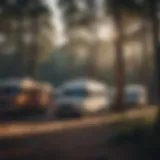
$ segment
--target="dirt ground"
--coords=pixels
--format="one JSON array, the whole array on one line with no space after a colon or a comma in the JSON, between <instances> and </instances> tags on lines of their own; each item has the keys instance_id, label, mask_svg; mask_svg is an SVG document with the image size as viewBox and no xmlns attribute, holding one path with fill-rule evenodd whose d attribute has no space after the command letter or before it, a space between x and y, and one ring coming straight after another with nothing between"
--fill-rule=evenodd
<instances>
[{"instance_id":1,"label":"dirt ground","mask_svg":"<svg viewBox=\"0 0 160 160\"><path fill-rule=\"evenodd\" d=\"M136 159L135 155L138 153L135 146L131 144L127 144L122 147L112 147L107 145L107 141L115 135L121 128L120 122L123 118L123 120L127 121L140 118L146 122L149 118L151 122L154 116L155 117L157 112L157 108L149 108L144 110L128 111L127 113L110 115L107 117L101 117L76 120L65 122L52 123L48 124L49 123L40 124L42 123L28 124L6 124L0 125L0 160L50 160L101 160L105 159L114 160L129 160Z\"/></svg>"}]
</instances>

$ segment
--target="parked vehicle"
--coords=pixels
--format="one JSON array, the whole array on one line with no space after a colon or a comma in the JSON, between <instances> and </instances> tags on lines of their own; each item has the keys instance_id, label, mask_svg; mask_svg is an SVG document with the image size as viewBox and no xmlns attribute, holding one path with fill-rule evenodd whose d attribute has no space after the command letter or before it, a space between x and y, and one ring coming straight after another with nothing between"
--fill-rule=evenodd
<instances>
[{"instance_id":1,"label":"parked vehicle","mask_svg":"<svg viewBox=\"0 0 160 160\"><path fill-rule=\"evenodd\" d=\"M4 80L6 81L0 83L0 111L8 111L27 110L31 110L29 111L38 110L45 110L50 107L51 107L52 103L51 101L52 99L52 95L51 97L52 92L52 88L51 86L47 86L45 85L30 79L16 80L18 79L11 79L7 80Z\"/></svg>"},{"instance_id":2,"label":"parked vehicle","mask_svg":"<svg viewBox=\"0 0 160 160\"><path fill-rule=\"evenodd\" d=\"M125 105L128 106L142 106L147 105L148 102L147 97L148 99L147 95L147 92L146 87L145 87L141 85L129 84L131 85L127 85L125 89Z\"/></svg>"},{"instance_id":3,"label":"parked vehicle","mask_svg":"<svg viewBox=\"0 0 160 160\"><path fill-rule=\"evenodd\" d=\"M58 97L56 102L57 106L57 110L56 112L58 117L66 117L66 116L70 117L74 116L79 117L85 115L91 114L95 114L103 111L107 109L109 101L108 98L108 93L107 88L104 84L94 80L81 79L83 80L74 80L70 82L66 83L60 87Z\"/></svg>"},{"instance_id":4,"label":"parked vehicle","mask_svg":"<svg viewBox=\"0 0 160 160\"><path fill-rule=\"evenodd\" d=\"M142 85L134 84L129 84L125 86L124 93L124 107L129 108L127 107L143 106L147 104L148 102L148 97L146 87ZM110 97L109 100L110 98L110 103L109 103L111 107L111 108L115 106L116 90L114 87L110 87L109 92Z\"/></svg>"}]
</instances>

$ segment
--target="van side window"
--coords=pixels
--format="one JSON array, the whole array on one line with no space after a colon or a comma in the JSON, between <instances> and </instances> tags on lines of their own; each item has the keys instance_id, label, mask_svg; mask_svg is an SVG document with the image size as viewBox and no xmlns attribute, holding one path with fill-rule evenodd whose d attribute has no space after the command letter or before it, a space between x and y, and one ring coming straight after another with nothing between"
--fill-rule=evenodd
<instances>
[{"instance_id":1,"label":"van side window","mask_svg":"<svg viewBox=\"0 0 160 160\"><path fill-rule=\"evenodd\" d=\"M64 91L64 95L67 96L74 96L78 97L87 96L88 94L86 90L82 89L68 89Z\"/></svg>"},{"instance_id":2,"label":"van side window","mask_svg":"<svg viewBox=\"0 0 160 160\"><path fill-rule=\"evenodd\" d=\"M107 93L103 91L99 91L97 92L93 92L89 94L93 97L106 97L107 95Z\"/></svg>"},{"instance_id":3,"label":"van side window","mask_svg":"<svg viewBox=\"0 0 160 160\"><path fill-rule=\"evenodd\" d=\"M9 87L1 87L0 90L0 94L2 95L6 95L17 94L21 92L20 88L16 87L11 87L7 86Z\"/></svg>"}]
</instances>

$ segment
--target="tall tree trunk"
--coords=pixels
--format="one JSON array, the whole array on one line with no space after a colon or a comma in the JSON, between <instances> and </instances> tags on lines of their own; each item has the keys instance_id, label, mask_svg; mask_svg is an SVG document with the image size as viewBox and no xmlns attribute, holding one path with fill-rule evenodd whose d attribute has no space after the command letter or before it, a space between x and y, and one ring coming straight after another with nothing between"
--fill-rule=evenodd
<instances>
[{"instance_id":1,"label":"tall tree trunk","mask_svg":"<svg viewBox=\"0 0 160 160\"><path fill-rule=\"evenodd\" d=\"M31 18L32 20L32 32L33 30L32 35L33 33L32 45L29 55L29 59L28 76L30 76L32 78L36 79L37 77L38 62L39 54L38 38L39 30L39 16L35 16Z\"/></svg>"},{"instance_id":2,"label":"tall tree trunk","mask_svg":"<svg viewBox=\"0 0 160 160\"><path fill-rule=\"evenodd\" d=\"M93 36L93 41L94 41L92 45L91 46L90 51L89 55L90 54L88 61L89 65L88 63L88 78L92 79L96 79L98 78L97 75L97 58L99 50L97 49L99 49L99 45L100 41L97 36L97 30L98 30L97 26L97 22L96 22L93 27L92 33L91 33ZM98 20L96 19L95 19L96 21Z\"/></svg>"},{"instance_id":3,"label":"tall tree trunk","mask_svg":"<svg viewBox=\"0 0 160 160\"><path fill-rule=\"evenodd\" d=\"M96 79L97 77L96 76L97 62L97 53L98 55L97 50L98 44L97 46L98 41L95 40L95 42L92 47L90 51L90 56L88 60L89 60L88 76L88 78L92 79Z\"/></svg>"},{"instance_id":4,"label":"tall tree trunk","mask_svg":"<svg viewBox=\"0 0 160 160\"><path fill-rule=\"evenodd\" d=\"M24 66L23 51L24 51L23 48L23 22L24 18L22 14L20 14L19 16L18 14L17 21L17 40L16 51L14 59L14 64L13 68L15 69L13 74L15 75L13 76L22 77L23 75L23 71L24 73L23 68L24 68L23 64Z\"/></svg>"},{"instance_id":5,"label":"tall tree trunk","mask_svg":"<svg viewBox=\"0 0 160 160\"><path fill-rule=\"evenodd\" d=\"M140 83L146 87L148 92L149 89L149 78L148 76L150 71L150 67L148 61L149 56L148 47L148 31L149 33L148 25L148 21L147 14L148 16L147 12L148 13L147 5L145 8L146 10L144 12L142 22L143 22L141 31L142 35L141 39L142 47L141 60L139 76L140 80Z\"/></svg>"},{"instance_id":6,"label":"tall tree trunk","mask_svg":"<svg viewBox=\"0 0 160 160\"><path fill-rule=\"evenodd\" d=\"M160 82L159 84L160 80L160 52L159 37L159 27L158 12L158 7L157 0L150 0L150 17L152 22L152 26L153 40L153 47L155 55L154 54L155 58L155 63L156 77L157 93L157 97L158 105L160 105Z\"/></svg>"},{"instance_id":7,"label":"tall tree trunk","mask_svg":"<svg viewBox=\"0 0 160 160\"><path fill-rule=\"evenodd\" d=\"M160 53L159 36L159 27L158 10L158 5L156 0L150 0L150 17L152 21L152 25L153 41L153 47L155 55L154 54L155 58L155 67L156 83L157 95L156 99L158 107L160 107L160 82L159 84L160 80ZM160 108L159 110L157 122L155 126L155 133L158 135L160 132Z\"/></svg>"},{"instance_id":8,"label":"tall tree trunk","mask_svg":"<svg viewBox=\"0 0 160 160\"><path fill-rule=\"evenodd\" d=\"M69 55L70 53L69 57L70 56L69 72L68 74L70 74L65 78L70 79L75 79L76 77L75 76L76 68L75 70L76 66L76 63L75 65L76 61L76 53L73 45L72 47L71 45L70 50L71 48Z\"/></svg>"},{"instance_id":9,"label":"tall tree trunk","mask_svg":"<svg viewBox=\"0 0 160 160\"><path fill-rule=\"evenodd\" d=\"M140 72L140 76L139 74L140 78L141 84L146 84L147 78L146 80L147 68L147 54L148 50L147 43L147 28L148 26L147 22L148 20L146 16L148 15L146 13L148 12L146 12L144 13L142 19L143 17L142 22L143 22L141 32L142 36L141 38L142 50L141 57Z\"/></svg>"},{"instance_id":10,"label":"tall tree trunk","mask_svg":"<svg viewBox=\"0 0 160 160\"><path fill-rule=\"evenodd\" d=\"M121 17L120 8L117 6L114 11L113 16L114 16L115 24L117 32L118 35L115 43L116 55L116 86L116 96L115 109L118 111L123 110L124 104L124 93L125 77L125 70L124 63L123 46L123 32L122 21Z\"/></svg>"},{"instance_id":11,"label":"tall tree trunk","mask_svg":"<svg viewBox=\"0 0 160 160\"><path fill-rule=\"evenodd\" d=\"M150 1L146 1L144 8L143 21L142 19L143 24L142 29L142 41L143 49L142 58L142 62L141 66L142 68L140 74L141 79L141 83L146 86L148 93L148 100L149 104L155 103L155 87L156 84L151 84L151 81L154 79L155 82L155 77L153 76L151 76L151 72L153 72L151 68L153 63L155 64L156 62L154 61L156 56L155 53L157 52L158 34L158 23L156 7L154 3L156 3L156 0L155 2L151 0L151 3L153 4L147 3ZM150 56L149 49L151 44L152 48L153 47L154 55L151 56L153 56L153 60ZM150 36L153 37L153 46L151 42L150 44L148 40L148 39ZM150 23L152 22L151 27L152 25L152 30L150 33ZM155 73L152 73L152 75L155 75Z\"/></svg>"}]
</instances>

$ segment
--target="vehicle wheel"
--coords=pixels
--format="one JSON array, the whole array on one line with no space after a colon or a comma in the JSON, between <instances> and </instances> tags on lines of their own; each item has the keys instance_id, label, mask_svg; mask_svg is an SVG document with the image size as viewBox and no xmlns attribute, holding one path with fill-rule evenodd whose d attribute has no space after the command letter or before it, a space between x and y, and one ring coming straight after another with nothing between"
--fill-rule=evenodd
<instances>
[{"instance_id":1,"label":"vehicle wheel","mask_svg":"<svg viewBox=\"0 0 160 160\"><path fill-rule=\"evenodd\" d=\"M73 110L69 107L61 109L59 109L56 113L56 117L59 118L80 118L81 116L81 114L80 113Z\"/></svg>"}]
</instances>

